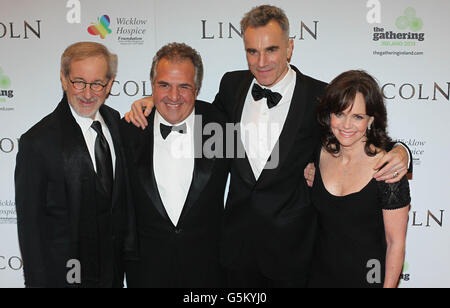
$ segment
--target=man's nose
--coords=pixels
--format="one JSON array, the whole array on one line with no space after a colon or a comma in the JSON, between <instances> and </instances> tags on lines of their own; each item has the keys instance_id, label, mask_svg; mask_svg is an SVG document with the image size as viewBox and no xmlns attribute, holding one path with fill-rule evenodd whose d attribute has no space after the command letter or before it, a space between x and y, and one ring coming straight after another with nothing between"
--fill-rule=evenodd
<instances>
[{"instance_id":1,"label":"man's nose","mask_svg":"<svg viewBox=\"0 0 450 308\"><path fill-rule=\"evenodd\" d=\"M265 54L264 53L260 53L259 57L258 58L258 65L259 67L263 67L266 66L267 60L267 58Z\"/></svg>"},{"instance_id":2,"label":"man's nose","mask_svg":"<svg viewBox=\"0 0 450 308\"><path fill-rule=\"evenodd\" d=\"M169 91L169 94L168 95L170 100L174 101L174 102L178 101L179 95L179 91L177 87L171 87Z\"/></svg>"},{"instance_id":3,"label":"man's nose","mask_svg":"<svg viewBox=\"0 0 450 308\"><path fill-rule=\"evenodd\" d=\"M90 99L92 96L92 89L91 89L89 84L86 84L86 86L83 90L83 95L86 99Z\"/></svg>"}]
</instances>

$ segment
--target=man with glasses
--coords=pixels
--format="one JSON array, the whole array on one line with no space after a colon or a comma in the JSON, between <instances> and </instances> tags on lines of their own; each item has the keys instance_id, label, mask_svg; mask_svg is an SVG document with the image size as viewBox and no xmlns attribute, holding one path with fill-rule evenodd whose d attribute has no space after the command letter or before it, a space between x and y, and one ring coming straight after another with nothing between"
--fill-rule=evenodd
<instances>
[{"instance_id":1,"label":"man with glasses","mask_svg":"<svg viewBox=\"0 0 450 308\"><path fill-rule=\"evenodd\" d=\"M60 77L65 94L55 111L42 120L21 137L15 175L16 200L19 240L23 261L26 287L122 287L123 277L122 261L124 254L131 254L134 248L131 226L126 221L133 216L127 193L128 182L126 178L124 156L119 130L120 116L118 112L104 105L117 71L117 56L109 52L105 46L97 43L81 42L69 46L62 55Z\"/></svg>"}]
</instances>

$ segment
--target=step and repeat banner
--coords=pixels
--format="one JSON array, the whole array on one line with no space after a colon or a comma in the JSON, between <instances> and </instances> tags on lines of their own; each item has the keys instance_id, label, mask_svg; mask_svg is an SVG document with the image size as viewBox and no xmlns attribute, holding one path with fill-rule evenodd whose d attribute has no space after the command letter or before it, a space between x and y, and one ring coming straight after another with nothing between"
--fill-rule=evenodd
<instances>
[{"instance_id":1,"label":"step and repeat banner","mask_svg":"<svg viewBox=\"0 0 450 308\"><path fill-rule=\"evenodd\" d=\"M200 100L212 101L217 91L221 77L227 71L247 68L239 24L245 12L256 6L268 2L252 0L139 0L119 1L97 0L0 0L0 287L23 287L22 262L18 245L15 207L14 178L15 161L20 136L46 115L53 111L62 96L62 92L59 76L61 54L67 46L78 41L93 41L102 43L119 56L118 75L106 104L125 114L134 100L151 94L149 72L153 55L162 46L170 42L185 42L201 52L205 67L205 76ZM303 73L328 82L341 72L352 69L364 69L377 78L383 90L389 114L389 131L391 136L408 144L413 153L414 177L410 182L412 199L407 239L407 249L401 287L450 287L450 227L448 207L450 203L450 162L449 158L450 148L450 42L448 34L450 27L450 2L446 0L342 0L280 0L271 3L284 9L290 20L292 37L295 43L292 61Z\"/></svg>"}]
</instances>

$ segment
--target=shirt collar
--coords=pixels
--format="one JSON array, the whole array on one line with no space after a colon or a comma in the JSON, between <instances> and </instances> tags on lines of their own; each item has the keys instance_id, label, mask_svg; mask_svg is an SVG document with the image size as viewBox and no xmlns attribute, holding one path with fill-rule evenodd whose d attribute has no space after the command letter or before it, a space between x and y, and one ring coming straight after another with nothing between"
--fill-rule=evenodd
<instances>
[{"instance_id":1,"label":"shirt collar","mask_svg":"<svg viewBox=\"0 0 450 308\"><path fill-rule=\"evenodd\" d=\"M94 120L90 118L82 117L76 113L72 106L69 103L69 106L73 116L80 127L83 133L86 133L91 127L94 121L99 121L103 127L106 125L104 120L99 111L97 111Z\"/></svg>"},{"instance_id":2,"label":"shirt collar","mask_svg":"<svg viewBox=\"0 0 450 308\"><path fill-rule=\"evenodd\" d=\"M178 126L183 124L186 123L187 129L187 134L189 134L189 135L193 132L194 128L195 118L195 108L194 108L189 116L184 120L179 123L175 124L171 124L163 118L156 108L155 113L155 124L159 132L159 124L163 124L169 126Z\"/></svg>"}]
</instances>

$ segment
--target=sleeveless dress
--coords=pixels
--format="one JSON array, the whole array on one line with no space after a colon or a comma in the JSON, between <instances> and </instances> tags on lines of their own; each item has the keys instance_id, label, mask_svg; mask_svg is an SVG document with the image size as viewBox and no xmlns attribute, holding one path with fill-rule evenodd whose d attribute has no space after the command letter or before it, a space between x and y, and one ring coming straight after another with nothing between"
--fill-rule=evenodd
<instances>
[{"instance_id":1,"label":"sleeveless dress","mask_svg":"<svg viewBox=\"0 0 450 308\"><path fill-rule=\"evenodd\" d=\"M383 216L382 210L395 210L409 205L411 201L408 181L405 175L398 183L388 184L372 179L361 191L344 196L335 196L328 192L324 185L320 171L317 166L312 195L312 201L318 212L318 233L309 282L309 287L326 288L383 288L385 273L386 249L386 243Z\"/></svg>"}]
</instances>

